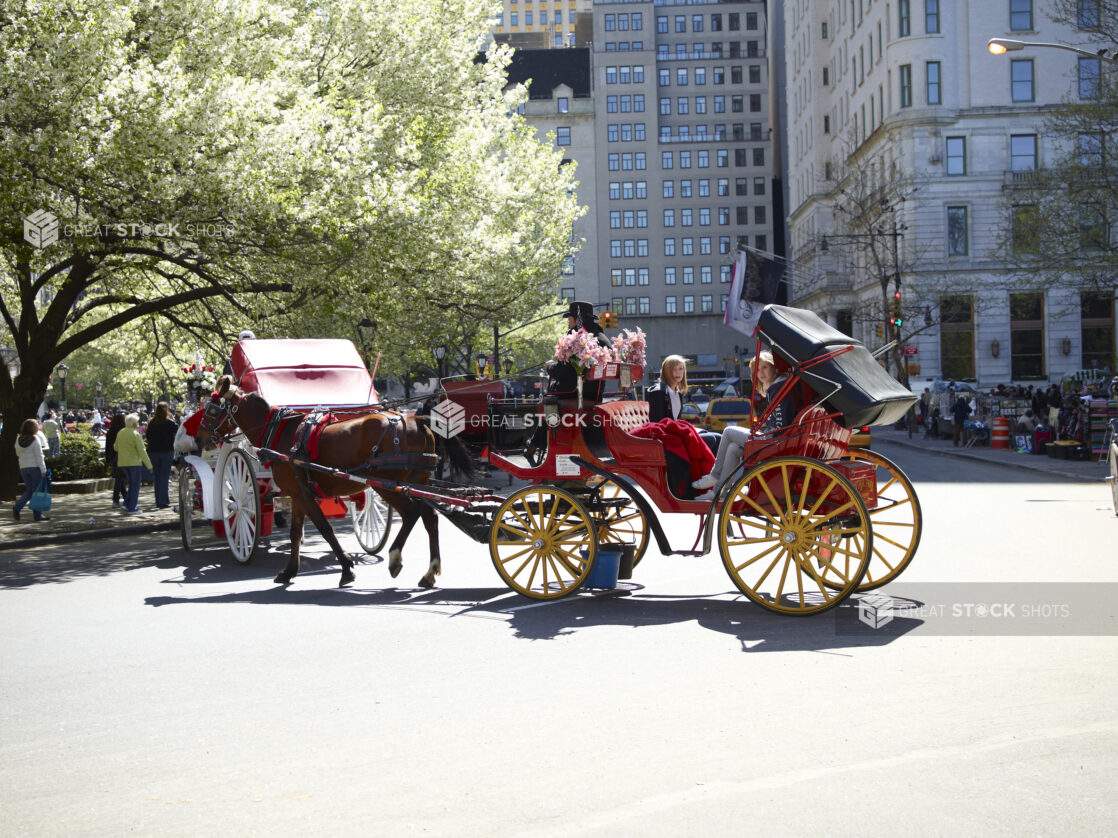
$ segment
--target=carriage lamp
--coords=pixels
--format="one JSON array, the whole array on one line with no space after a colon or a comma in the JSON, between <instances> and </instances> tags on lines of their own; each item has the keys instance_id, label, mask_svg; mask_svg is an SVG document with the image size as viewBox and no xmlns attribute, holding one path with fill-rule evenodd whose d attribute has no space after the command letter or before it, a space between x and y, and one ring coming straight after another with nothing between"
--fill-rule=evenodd
<instances>
[{"instance_id":1,"label":"carriage lamp","mask_svg":"<svg viewBox=\"0 0 1118 838\"><path fill-rule=\"evenodd\" d=\"M477 357L478 377L482 376L485 373L487 356L483 353L479 353Z\"/></svg>"},{"instance_id":2,"label":"carriage lamp","mask_svg":"<svg viewBox=\"0 0 1118 838\"><path fill-rule=\"evenodd\" d=\"M440 344L433 348L433 352L436 362L438 375L440 379L443 377L443 362L445 358L447 350L445 345Z\"/></svg>"},{"instance_id":3,"label":"carriage lamp","mask_svg":"<svg viewBox=\"0 0 1118 838\"><path fill-rule=\"evenodd\" d=\"M513 361L511 357L506 357L503 361L503 366L504 372L506 377L510 375L513 367Z\"/></svg>"},{"instance_id":4,"label":"carriage lamp","mask_svg":"<svg viewBox=\"0 0 1118 838\"><path fill-rule=\"evenodd\" d=\"M545 397L543 405L545 423L551 427L555 427L559 425L560 421L560 413L558 400L554 397Z\"/></svg>"},{"instance_id":5,"label":"carriage lamp","mask_svg":"<svg viewBox=\"0 0 1118 838\"><path fill-rule=\"evenodd\" d=\"M998 358L1000 353L1000 342L995 338L991 343L990 348L991 354L994 359Z\"/></svg>"}]
</instances>

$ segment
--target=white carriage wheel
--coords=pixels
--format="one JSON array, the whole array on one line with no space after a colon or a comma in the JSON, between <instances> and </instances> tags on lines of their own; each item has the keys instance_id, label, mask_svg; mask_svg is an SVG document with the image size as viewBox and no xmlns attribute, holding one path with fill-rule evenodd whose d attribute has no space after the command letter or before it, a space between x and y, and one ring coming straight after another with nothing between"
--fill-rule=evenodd
<instances>
[{"instance_id":1,"label":"white carriage wheel","mask_svg":"<svg viewBox=\"0 0 1118 838\"><path fill-rule=\"evenodd\" d=\"M250 561L258 545L261 516L261 500L252 464L246 453L238 449L230 452L221 475L219 500L226 537L235 558L242 564Z\"/></svg>"},{"instance_id":2,"label":"white carriage wheel","mask_svg":"<svg viewBox=\"0 0 1118 838\"><path fill-rule=\"evenodd\" d=\"M198 476L193 467L184 461L180 464L178 472L178 503L181 539L185 550L191 551L193 539L193 516L196 510L195 505L200 496L196 486Z\"/></svg>"},{"instance_id":3,"label":"white carriage wheel","mask_svg":"<svg viewBox=\"0 0 1118 838\"><path fill-rule=\"evenodd\" d=\"M364 495L364 506L360 511L352 501L345 501L351 513L355 535L360 546L369 554L375 554L382 550L387 540L392 525L394 511L379 494L370 488L366 488Z\"/></svg>"}]
</instances>

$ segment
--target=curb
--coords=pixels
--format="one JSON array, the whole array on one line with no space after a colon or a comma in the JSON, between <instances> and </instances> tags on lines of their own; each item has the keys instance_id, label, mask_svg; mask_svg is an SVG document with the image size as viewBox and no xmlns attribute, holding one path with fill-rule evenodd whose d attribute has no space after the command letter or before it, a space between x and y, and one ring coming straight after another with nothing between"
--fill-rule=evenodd
<instances>
[{"instance_id":1,"label":"curb","mask_svg":"<svg viewBox=\"0 0 1118 838\"><path fill-rule=\"evenodd\" d=\"M923 451L935 455L942 455L1009 468L1017 468L1083 482L1097 483L1105 480L1105 476L1094 477L1082 474L1037 466L1027 461L1013 460L1004 462L973 454L965 451L945 450L933 450L905 439L882 438L882 442L901 446L914 450Z\"/></svg>"},{"instance_id":2,"label":"curb","mask_svg":"<svg viewBox=\"0 0 1118 838\"><path fill-rule=\"evenodd\" d=\"M14 549L37 547L52 544L91 540L122 536L141 535L160 531L179 530L180 521L166 521L164 522L124 527L107 527L91 530L78 531L37 536L11 541L6 541L0 545L0 553Z\"/></svg>"}]
</instances>

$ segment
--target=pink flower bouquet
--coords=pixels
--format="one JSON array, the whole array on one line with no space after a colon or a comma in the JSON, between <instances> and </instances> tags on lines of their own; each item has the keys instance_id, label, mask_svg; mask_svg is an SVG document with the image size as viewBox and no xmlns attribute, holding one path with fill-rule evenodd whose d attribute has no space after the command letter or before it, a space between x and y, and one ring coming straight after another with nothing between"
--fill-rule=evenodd
<instances>
[{"instance_id":1,"label":"pink flower bouquet","mask_svg":"<svg viewBox=\"0 0 1118 838\"><path fill-rule=\"evenodd\" d=\"M570 363L579 375L599 364L603 364L613 360L613 354L609 348L598 345L596 338L584 329L580 329L578 332L565 334L559 338L555 348L555 357L558 361Z\"/></svg>"},{"instance_id":2,"label":"pink flower bouquet","mask_svg":"<svg viewBox=\"0 0 1118 838\"><path fill-rule=\"evenodd\" d=\"M612 338L612 350L613 360L639 366L643 366L645 362L646 336L642 329L638 327L635 331L625 330L619 335Z\"/></svg>"}]
</instances>

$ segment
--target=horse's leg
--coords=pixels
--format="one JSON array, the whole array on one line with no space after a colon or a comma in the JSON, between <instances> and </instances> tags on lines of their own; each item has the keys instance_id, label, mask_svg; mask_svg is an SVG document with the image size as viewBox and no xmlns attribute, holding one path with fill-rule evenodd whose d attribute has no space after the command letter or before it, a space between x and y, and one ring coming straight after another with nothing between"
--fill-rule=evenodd
<instances>
[{"instance_id":1,"label":"horse's leg","mask_svg":"<svg viewBox=\"0 0 1118 838\"><path fill-rule=\"evenodd\" d=\"M293 500L292 505L290 529L291 539L290 555L287 566L276 576L274 582L282 584L289 584L298 572L300 565L300 548L304 530L305 515L300 505Z\"/></svg>"},{"instance_id":2,"label":"horse's leg","mask_svg":"<svg viewBox=\"0 0 1118 838\"><path fill-rule=\"evenodd\" d=\"M316 502L312 502L308 506L306 514L311 520L330 545L342 566L342 573L338 587L343 587L355 581L355 574L353 568L353 561L343 549L337 539L332 527Z\"/></svg>"},{"instance_id":3,"label":"horse's leg","mask_svg":"<svg viewBox=\"0 0 1118 838\"><path fill-rule=\"evenodd\" d=\"M419 586L425 588L433 587L435 583L435 577L441 574L441 560L439 548L438 529L438 513L428 505L422 504L420 508L420 514L429 537L430 557L430 563L428 571L419 582Z\"/></svg>"},{"instance_id":4,"label":"horse's leg","mask_svg":"<svg viewBox=\"0 0 1118 838\"><path fill-rule=\"evenodd\" d=\"M389 555L389 570L392 578L398 576L402 568L402 548L415 524L420 516L419 505L416 501L400 497L400 502L393 504L401 517L401 528L390 546Z\"/></svg>"}]
</instances>

